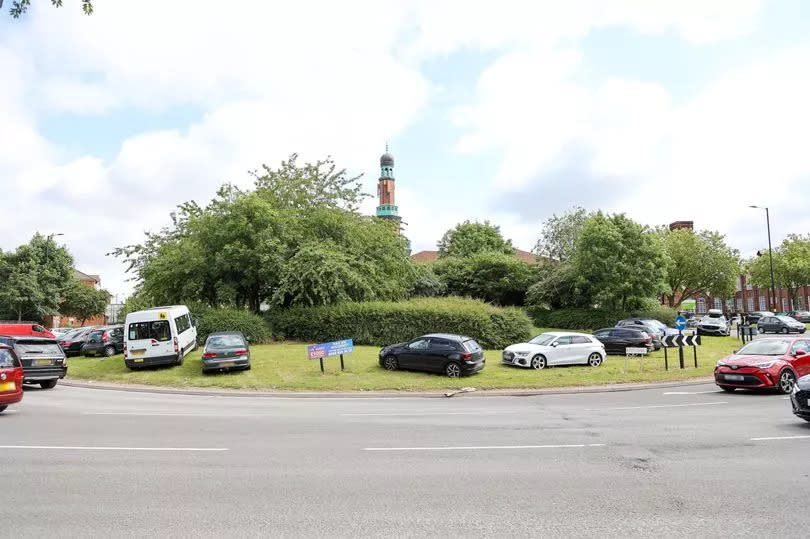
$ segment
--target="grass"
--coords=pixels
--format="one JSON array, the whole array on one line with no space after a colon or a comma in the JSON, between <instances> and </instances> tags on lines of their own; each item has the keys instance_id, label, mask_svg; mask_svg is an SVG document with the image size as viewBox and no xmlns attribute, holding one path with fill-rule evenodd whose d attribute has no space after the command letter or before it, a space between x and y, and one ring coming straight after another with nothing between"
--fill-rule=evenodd
<instances>
[{"instance_id":1,"label":"grass","mask_svg":"<svg viewBox=\"0 0 810 539\"><path fill-rule=\"evenodd\" d=\"M346 370L341 373L338 358L325 359L326 375L321 375L318 362L307 360L306 344L290 343L251 346L252 370L225 374L202 375L199 351L191 353L182 366L139 371L127 371L121 355L108 358L70 358L68 379L101 381L174 387L299 390L334 390L338 391L387 390L416 391L468 387L483 389L551 388L659 381L676 381L712 375L716 361L739 347L740 343L735 337L703 337L703 346L698 348L698 368L694 368L691 348L684 349L686 369L677 369L678 350L669 350L669 371L664 370L663 349L644 359L642 373L638 359L628 359L626 373L624 356L610 356L601 367L576 366L548 368L540 371L505 366L500 363L500 351L486 351L487 366L483 371L472 376L454 380L438 375L403 371L389 372L378 366L378 347L358 346L353 353L345 357Z\"/></svg>"}]
</instances>

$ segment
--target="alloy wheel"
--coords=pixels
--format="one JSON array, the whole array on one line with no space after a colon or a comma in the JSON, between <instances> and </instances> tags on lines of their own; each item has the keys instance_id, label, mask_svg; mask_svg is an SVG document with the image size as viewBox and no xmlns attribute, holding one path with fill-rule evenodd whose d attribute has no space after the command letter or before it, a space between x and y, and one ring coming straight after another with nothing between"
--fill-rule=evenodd
<instances>
[{"instance_id":1,"label":"alloy wheel","mask_svg":"<svg viewBox=\"0 0 810 539\"><path fill-rule=\"evenodd\" d=\"M786 369L780 374L779 379L779 391L784 394L789 394L791 391L795 382L795 376L792 371Z\"/></svg>"},{"instance_id":2,"label":"alloy wheel","mask_svg":"<svg viewBox=\"0 0 810 539\"><path fill-rule=\"evenodd\" d=\"M531 363L531 368L538 370L545 368L547 363L546 358L541 355L537 355L532 358Z\"/></svg>"},{"instance_id":3,"label":"alloy wheel","mask_svg":"<svg viewBox=\"0 0 810 539\"><path fill-rule=\"evenodd\" d=\"M456 362L452 362L447 365L445 370L448 377L457 378L461 376L461 368Z\"/></svg>"},{"instance_id":4,"label":"alloy wheel","mask_svg":"<svg viewBox=\"0 0 810 539\"><path fill-rule=\"evenodd\" d=\"M391 371L396 370L398 366L396 358L392 356L387 356L384 360L384 365L385 369Z\"/></svg>"},{"instance_id":5,"label":"alloy wheel","mask_svg":"<svg viewBox=\"0 0 810 539\"><path fill-rule=\"evenodd\" d=\"M593 353L589 356L588 363L589 365L593 367L597 367L601 365L602 361L602 356L598 353Z\"/></svg>"}]
</instances>

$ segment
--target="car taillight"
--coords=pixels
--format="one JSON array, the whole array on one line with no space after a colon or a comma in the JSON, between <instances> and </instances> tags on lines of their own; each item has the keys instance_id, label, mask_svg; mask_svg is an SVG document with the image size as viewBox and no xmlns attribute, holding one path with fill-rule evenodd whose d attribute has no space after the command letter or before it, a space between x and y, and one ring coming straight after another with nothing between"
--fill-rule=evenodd
<instances>
[{"instance_id":1,"label":"car taillight","mask_svg":"<svg viewBox=\"0 0 810 539\"><path fill-rule=\"evenodd\" d=\"M217 355L216 353L212 352L205 352L204 354L203 352L202 358L205 359L215 358Z\"/></svg>"},{"instance_id":2,"label":"car taillight","mask_svg":"<svg viewBox=\"0 0 810 539\"><path fill-rule=\"evenodd\" d=\"M461 355L461 359L465 361L469 361L472 359L473 355L472 353L464 353Z\"/></svg>"},{"instance_id":3,"label":"car taillight","mask_svg":"<svg viewBox=\"0 0 810 539\"><path fill-rule=\"evenodd\" d=\"M127 346L126 342L124 342L123 347L123 353L125 360L127 357Z\"/></svg>"},{"instance_id":4,"label":"car taillight","mask_svg":"<svg viewBox=\"0 0 810 539\"><path fill-rule=\"evenodd\" d=\"M248 351L245 349L235 350L235 355L240 356L244 356L248 354Z\"/></svg>"},{"instance_id":5,"label":"car taillight","mask_svg":"<svg viewBox=\"0 0 810 539\"><path fill-rule=\"evenodd\" d=\"M68 347L73 343L70 341L65 341L61 343L61 346Z\"/></svg>"},{"instance_id":6,"label":"car taillight","mask_svg":"<svg viewBox=\"0 0 810 539\"><path fill-rule=\"evenodd\" d=\"M648 336L644 338L644 342L649 342L653 339L649 336Z\"/></svg>"},{"instance_id":7,"label":"car taillight","mask_svg":"<svg viewBox=\"0 0 810 539\"><path fill-rule=\"evenodd\" d=\"M175 354L176 353L180 353L179 352L178 340L177 337L174 337L173 341Z\"/></svg>"},{"instance_id":8,"label":"car taillight","mask_svg":"<svg viewBox=\"0 0 810 539\"><path fill-rule=\"evenodd\" d=\"M109 340L109 337L108 332L104 331L102 335L102 341L106 341L105 342Z\"/></svg>"}]
</instances>

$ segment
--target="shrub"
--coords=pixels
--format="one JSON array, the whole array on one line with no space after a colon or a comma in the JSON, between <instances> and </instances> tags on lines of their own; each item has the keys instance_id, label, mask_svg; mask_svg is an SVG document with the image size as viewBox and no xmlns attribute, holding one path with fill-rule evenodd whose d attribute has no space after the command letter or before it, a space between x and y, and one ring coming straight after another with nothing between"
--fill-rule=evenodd
<instances>
[{"instance_id":1,"label":"shrub","mask_svg":"<svg viewBox=\"0 0 810 539\"><path fill-rule=\"evenodd\" d=\"M655 319L671 327L676 316L676 311L666 306L649 306L625 313L600 309L584 308L571 308L552 310L548 310L535 307L526 309L537 327L546 327L563 329L592 330L615 326L616 322L622 319L632 317Z\"/></svg>"},{"instance_id":2,"label":"shrub","mask_svg":"<svg viewBox=\"0 0 810 539\"><path fill-rule=\"evenodd\" d=\"M198 341L203 342L209 334L219 331L240 331L254 343L268 342L271 336L269 328L265 320L260 316L241 309L204 307L200 305L189 306L197 323Z\"/></svg>"},{"instance_id":3,"label":"shrub","mask_svg":"<svg viewBox=\"0 0 810 539\"><path fill-rule=\"evenodd\" d=\"M518 309L496 307L477 300L450 297L446 298L425 298L396 302L350 302L318 307L300 307L270 311L265 315L275 335L302 341L323 342L347 338L352 338L356 344L383 345L406 341L423 334L435 332L444 332L466 335L476 340L484 348L499 349L514 343L524 341L529 337L531 322L524 312Z\"/></svg>"}]
</instances>

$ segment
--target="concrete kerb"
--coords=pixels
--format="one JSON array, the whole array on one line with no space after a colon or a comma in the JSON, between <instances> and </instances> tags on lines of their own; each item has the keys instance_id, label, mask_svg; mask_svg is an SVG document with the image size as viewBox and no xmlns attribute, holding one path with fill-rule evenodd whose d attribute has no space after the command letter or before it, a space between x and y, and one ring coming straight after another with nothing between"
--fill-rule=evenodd
<instances>
[{"instance_id":1,"label":"concrete kerb","mask_svg":"<svg viewBox=\"0 0 810 539\"><path fill-rule=\"evenodd\" d=\"M144 393L179 395L269 398L445 398L464 395L466 398L504 396L523 397L547 395L558 395L588 393L606 393L702 385L715 381L711 376L675 382L657 382L645 384L617 384L613 385L534 389L495 389L460 392L456 390L429 392L423 392L402 390L382 391L311 392L301 391L263 391L192 388L177 388L142 385L132 385L86 381L62 380L59 385L77 388Z\"/></svg>"}]
</instances>

